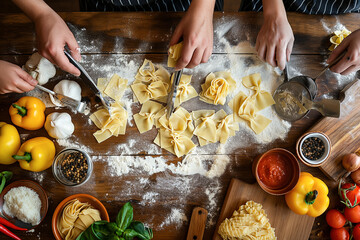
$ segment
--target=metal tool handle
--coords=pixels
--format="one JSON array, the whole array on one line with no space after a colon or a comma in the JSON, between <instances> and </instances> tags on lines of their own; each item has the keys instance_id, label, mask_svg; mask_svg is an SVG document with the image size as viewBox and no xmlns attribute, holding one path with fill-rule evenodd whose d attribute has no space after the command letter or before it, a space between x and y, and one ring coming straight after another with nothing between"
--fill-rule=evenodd
<instances>
[{"instance_id":1,"label":"metal tool handle","mask_svg":"<svg viewBox=\"0 0 360 240\"><path fill-rule=\"evenodd\" d=\"M36 85L36 89L37 88L52 95L56 96L56 93L53 91L40 85Z\"/></svg>"},{"instance_id":2,"label":"metal tool handle","mask_svg":"<svg viewBox=\"0 0 360 240\"><path fill-rule=\"evenodd\" d=\"M70 53L65 50L64 52L67 57L72 64L77 68L79 69L81 74L80 76L89 86L92 90L97 95L100 93L98 88L93 80L83 67L72 57Z\"/></svg>"},{"instance_id":3,"label":"metal tool handle","mask_svg":"<svg viewBox=\"0 0 360 240\"><path fill-rule=\"evenodd\" d=\"M286 65L283 71L284 77L284 82L288 82L289 78L288 77L288 69Z\"/></svg>"},{"instance_id":4,"label":"metal tool handle","mask_svg":"<svg viewBox=\"0 0 360 240\"><path fill-rule=\"evenodd\" d=\"M326 67L314 78L313 79L314 81L320 76L328 69L335 65L336 64L344 57L347 52L348 51L343 51L335 60Z\"/></svg>"}]
</instances>

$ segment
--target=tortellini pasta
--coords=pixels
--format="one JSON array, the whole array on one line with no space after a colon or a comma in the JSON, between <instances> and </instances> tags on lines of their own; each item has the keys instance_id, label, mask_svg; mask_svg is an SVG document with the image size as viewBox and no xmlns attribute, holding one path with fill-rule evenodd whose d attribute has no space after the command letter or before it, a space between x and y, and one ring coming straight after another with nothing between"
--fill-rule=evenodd
<instances>
[{"instance_id":1,"label":"tortellini pasta","mask_svg":"<svg viewBox=\"0 0 360 240\"><path fill-rule=\"evenodd\" d=\"M235 80L232 78L230 72L223 71L221 72L210 73L207 77L206 76L205 83L201 85L202 91L200 94L200 100L201 100L208 103L216 105L220 104L223 105L225 104L227 95L235 88L236 84Z\"/></svg>"},{"instance_id":2,"label":"tortellini pasta","mask_svg":"<svg viewBox=\"0 0 360 240\"><path fill-rule=\"evenodd\" d=\"M261 133L271 122L271 120L257 113L259 111L265 108L274 104L275 102L272 97L269 93L260 89L261 79L259 74L253 74L243 78L243 82L244 86L255 91L254 95L248 96L241 91L229 102L229 105L232 109L234 113L234 121L237 122L241 121L241 119L247 121L251 129L257 134Z\"/></svg>"},{"instance_id":3,"label":"tortellini pasta","mask_svg":"<svg viewBox=\"0 0 360 240\"><path fill-rule=\"evenodd\" d=\"M219 227L218 232L223 240L244 239L270 240L276 240L275 229L271 227L271 225L264 210L262 209L262 205L258 203L251 201L247 201L245 205L241 205L237 211L235 210L231 218L229 219L226 218Z\"/></svg>"}]
</instances>

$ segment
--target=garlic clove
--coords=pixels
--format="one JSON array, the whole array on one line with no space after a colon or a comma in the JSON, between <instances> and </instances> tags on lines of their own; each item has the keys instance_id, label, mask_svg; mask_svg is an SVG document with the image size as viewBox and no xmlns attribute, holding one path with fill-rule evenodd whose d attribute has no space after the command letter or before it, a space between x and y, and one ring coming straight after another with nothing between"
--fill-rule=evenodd
<instances>
[{"instance_id":1,"label":"garlic clove","mask_svg":"<svg viewBox=\"0 0 360 240\"><path fill-rule=\"evenodd\" d=\"M55 92L72 98L78 101L81 101L81 88L79 84L77 82L69 80L61 80L60 82L56 84L53 90ZM57 106L62 106L61 102L57 100L51 95L50 94L50 99L54 105L55 104Z\"/></svg>"}]
</instances>

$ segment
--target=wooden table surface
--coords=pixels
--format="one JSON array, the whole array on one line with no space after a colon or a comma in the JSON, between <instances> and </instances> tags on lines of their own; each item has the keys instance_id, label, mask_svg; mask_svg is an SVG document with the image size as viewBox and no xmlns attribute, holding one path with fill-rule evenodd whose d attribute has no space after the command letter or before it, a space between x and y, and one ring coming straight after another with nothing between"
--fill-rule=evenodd
<instances>
[{"instance_id":1,"label":"wooden table surface","mask_svg":"<svg viewBox=\"0 0 360 240\"><path fill-rule=\"evenodd\" d=\"M89 182L80 187L65 187L56 182L49 169L41 173L33 173L20 169L17 163L9 166L0 165L0 171L9 170L14 172L13 180L28 179L38 181L48 193L49 201L49 210L43 223L34 230L25 233L15 232L24 239L53 239L51 228L51 217L58 203L66 197L76 193L89 193L103 202L109 213L111 219L115 219L117 212L125 202L131 201L134 207L134 218L144 222L153 228L155 239L185 239L192 209L197 206L206 207L211 216L206 227L204 239L211 239L220 210L231 178L238 178L247 182L255 182L251 172L251 162L258 154L275 147L285 148L295 153L295 144L299 136L322 117L316 112L312 112L305 118L294 123L284 140L276 140L266 144L252 144L228 153L230 160L225 172L218 178L209 178L199 175L182 176L166 171L152 174L131 171L120 176L114 176L109 173L109 167L106 162L106 157L121 155L121 149L118 145L127 142L126 137L134 135L140 136L134 124L127 127L126 135L110 139L101 144L97 144L92 134L97 128L88 123L88 116L79 115L63 109L71 114L76 129L72 141L91 150L91 155L104 160L94 161L94 172ZM112 61L125 56L127 60L148 58L155 62L165 64L168 45L171 35L182 15L181 13L60 13L79 41L85 66L94 78L103 76L100 70L92 66L110 65ZM315 16L289 13L288 17L295 36L295 43L290 64L294 69L301 69L302 74L314 76L323 68L323 64L329 53L329 32L327 28L332 28L339 22L354 32L359 26L360 14L336 16ZM230 54L253 58L255 54L254 48L256 37L262 23L262 15L258 13L214 13L214 52L212 57L226 57L226 48L221 43L224 38L231 45L241 44ZM21 14L0 14L0 27L2 34L0 41L0 58L22 66L36 48L35 30L28 18ZM319 91L318 95L326 94L331 97L337 97L344 84L338 81L338 76L329 73L320 77L318 81ZM336 194L336 183L327 178L319 169L307 167L301 164L301 171L309 171L326 182L330 189L331 203L330 207L336 206L338 201ZM310 239L329 239L329 229L325 222L325 216L316 218ZM17 94L0 95L0 121L11 122L8 113L9 104L21 97ZM29 131L18 128L22 141L37 136L48 136L45 130ZM58 69L56 77L45 86L52 88L57 80L66 78L77 79ZM171 218L172 209L180 209L189 221L179 221ZM182 161L163 150L158 155L166 157L172 163ZM143 157L150 154L137 148L130 155ZM142 134L142 141L151 144L154 135ZM177 190L178 183L189 187L185 193ZM54 140L57 151L65 147ZM55 108L46 108L46 114L53 112ZM151 197L143 198L144 193L152 193ZM82 85L85 95L90 91ZM213 194L205 193L210 186ZM1 234L1 239L10 239Z\"/></svg>"}]
</instances>

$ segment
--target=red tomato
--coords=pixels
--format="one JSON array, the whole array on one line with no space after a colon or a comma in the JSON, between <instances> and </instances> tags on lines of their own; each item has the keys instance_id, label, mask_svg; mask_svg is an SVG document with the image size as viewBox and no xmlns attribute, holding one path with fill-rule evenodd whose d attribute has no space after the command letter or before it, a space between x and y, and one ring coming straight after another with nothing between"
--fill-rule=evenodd
<instances>
[{"instance_id":1,"label":"red tomato","mask_svg":"<svg viewBox=\"0 0 360 240\"><path fill-rule=\"evenodd\" d=\"M348 220L353 223L359 223L360 221L360 206L358 205L353 208L351 208L345 207L344 214L347 220Z\"/></svg>"},{"instance_id":2,"label":"red tomato","mask_svg":"<svg viewBox=\"0 0 360 240\"><path fill-rule=\"evenodd\" d=\"M353 188L352 190L348 190L346 194L346 196L349 200L352 206L354 205L355 200L356 198L356 203L360 203L360 187L358 186L354 183L344 183L346 184L342 184L341 187L343 189ZM341 199L344 201L346 201L345 198L344 194L345 193L341 192Z\"/></svg>"},{"instance_id":3,"label":"red tomato","mask_svg":"<svg viewBox=\"0 0 360 240\"><path fill-rule=\"evenodd\" d=\"M350 238L348 231L343 227L341 228L332 228L330 232L330 236L331 240L349 240L349 236Z\"/></svg>"},{"instance_id":4,"label":"red tomato","mask_svg":"<svg viewBox=\"0 0 360 240\"><path fill-rule=\"evenodd\" d=\"M339 211L335 209L332 209L328 211L326 215L326 220L329 226L330 226L333 228L340 228L344 226L346 222L346 220L343 214Z\"/></svg>"},{"instance_id":5,"label":"red tomato","mask_svg":"<svg viewBox=\"0 0 360 240\"><path fill-rule=\"evenodd\" d=\"M354 240L360 240L360 224L357 224L353 229L353 234Z\"/></svg>"}]
</instances>

